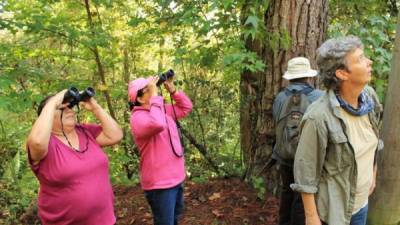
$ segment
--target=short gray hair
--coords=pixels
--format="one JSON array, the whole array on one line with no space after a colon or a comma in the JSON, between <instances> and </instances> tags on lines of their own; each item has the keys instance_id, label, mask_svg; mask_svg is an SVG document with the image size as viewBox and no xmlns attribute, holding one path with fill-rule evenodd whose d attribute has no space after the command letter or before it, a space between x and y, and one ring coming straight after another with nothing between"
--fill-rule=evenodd
<instances>
[{"instance_id":1,"label":"short gray hair","mask_svg":"<svg viewBox=\"0 0 400 225\"><path fill-rule=\"evenodd\" d=\"M345 56L350 53L359 48L363 48L363 44L359 38L355 36L347 36L345 37L337 38L333 38L326 41L317 49L317 62L322 80L323 83L326 88L335 90L340 87L340 80L336 76L336 70L341 69L348 69L345 60Z\"/></svg>"}]
</instances>

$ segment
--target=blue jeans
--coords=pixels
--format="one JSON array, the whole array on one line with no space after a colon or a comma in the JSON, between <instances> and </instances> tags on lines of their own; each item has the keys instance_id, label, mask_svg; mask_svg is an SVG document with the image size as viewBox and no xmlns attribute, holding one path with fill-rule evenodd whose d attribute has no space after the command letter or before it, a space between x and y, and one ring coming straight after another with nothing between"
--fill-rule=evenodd
<instances>
[{"instance_id":1,"label":"blue jeans","mask_svg":"<svg viewBox=\"0 0 400 225\"><path fill-rule=\"evenodd\" d=\"M179 217L182 214L184 206L183 197L183 186L184 185L180 184L174 187L166 189L157 189L153 190L145 191L145 196L152 210L153 216L154 225L177 225Z\"/></svg>"},{"instance_id":2,"label":"blue jeans","mask_svg":"<svg viewBox=\"0 0 400 225\"><path fill-rule=\"evenodd\" d=\"M350 223L350 225L366 225L368 210L368 205L366 205L366 206L359 210L356 214L352 215ZM327 224L322 221L320 222L324 225L329 225Z\"/></svg>"},{"instance_id":3,"label":"blue jeans","mask_svg":"<svg viewBox=\"0 0 400 225\"><path fill-rule=\"evenodd\" d=\"M362 208L355 214L351 217L351 220L350 225L366 225L368 210L368 205L366 205L366 206Z\"/></svg>"}]
</instances>

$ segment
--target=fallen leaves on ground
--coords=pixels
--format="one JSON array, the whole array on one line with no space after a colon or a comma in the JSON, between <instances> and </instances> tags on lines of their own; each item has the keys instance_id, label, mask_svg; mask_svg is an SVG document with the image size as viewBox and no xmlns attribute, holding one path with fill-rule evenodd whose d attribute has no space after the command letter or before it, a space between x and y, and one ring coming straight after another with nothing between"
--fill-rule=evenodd
<instances>
[{"instance_id":1,"label":"fallen leaves on ground","mask_svg":"<svg viewBox=\"0 0 400 225\"><path fill-rule=\"evenodd\" d=\"M278 201L276 198L270 197L264 202L257 198L257 192L249 185L237 178L230 179L217 179L201 184L188 181L185 184L184 194L185 200L185 212L180 221L180 225L247 225L255 225L259 224L268 225L277 225ZM129 187L120 187L114 187L116 199L116 205L117 215L121 215L117 221L117 225L124 225L128 224L137 225L152 225L152 219L151 211L139 186Z\"/></svg>"},{"instance_id":2,"label":"fallen leaves on ground","mask_svg":"<svg viewBox=\"0 0 400 225\"><path fill-rule=\"evenodd\" d=\"M180 221L179 225L265 225L276 225L278 218L278 199L269 196L265 202L257 198L257 191L248 184L237 178L230 179L217 179L211 180L205 183L196 183L189 181L185 182L184 192L185 204L185 211ZM152 225L152 215L149 206L139 185L135 186L114 186L115 200L115 207L117 219L117 225ZM40 224L37 214L36 202L32 202L31 206L21 217L21 224Z\"/></svg>"}]
</instances>

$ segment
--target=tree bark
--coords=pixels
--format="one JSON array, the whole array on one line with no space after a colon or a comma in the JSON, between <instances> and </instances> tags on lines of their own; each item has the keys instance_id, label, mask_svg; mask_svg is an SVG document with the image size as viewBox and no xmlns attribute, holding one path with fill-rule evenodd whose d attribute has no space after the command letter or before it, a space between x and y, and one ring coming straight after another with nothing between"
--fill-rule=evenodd
<instances>
[{"instance_id":1,"label":"tree bark","mask_svg":"<svg viewBox=\"0 0 400 225\"><path fill-rule=\"evenodd\" d=\"M202 144L199 143L190 133L190 132L183 128L181 128L182 134L189 140L190 144L191 144L196 147L203 156L207 162L218 175L222 174L217 164L213 159L213 158L209 156L207 148ZM230 173L222 169L224 171L225 175L230 175Z\"/></svg>"},{"instance_id":2,"label":"tree bark","mask_svg":"<svg viewBox=\"0 0 400 225\"><path fill-rule=\"evenodd\" d=\"M98 74L102 83L106 88L107 86L104 68L100 58L100 56L97 45L95 45L91 48L90 48L94 55L98 71ZM85 7L87 14L88 21L89 27L93 36L95 36L96 35L93 22L92 19L92 13L91 15L89 0L85 0ZM109 93L108 90L103 90L104 97L105 97L110 114L112 118L116 120L116 118L113 107L112 108L111 98Z\"/></svg>"},{"instance_id":3,"label":"tree bark","mask_svg":"<svg viewBox=\"0 0 400 225\"><path fill-rule=\"evenodd\" d=\"M272 106L275 95L281 90L285 83L282 79L282 75L286 70L288 60L293 57L302 56L309 58L311 62L312 67L316 69L316 48L324 41L327 25L328 0L271 0L269 6L264 15L264 20L267 33L267 40L253 40L249 38L245 41L247 49L256 53L264 62L266 66L265 71L254 73L245 70L241 75L240 85L241 99L240 110L241 147L244 157L245 164L247 168L245 178L258 173L260 170L270 158L274 142L275 131L272 115ZM242 20L244 22L249 14L247 7L254 1L248 1L248 4L244 6ZM285 34L290 37L291 41L285 50L284 40L282 38Z\"/></svg>"},{"instance_id":4,"label":"tree bark","mask_svg":"<svg viewBox=\"0 0 400 225\"><path fill-rule=\"evenodd\" d=\"M124 135L123 141L121 143L123 147L125 154L131 159L127 162L126 163L125 161L123 166L127 175L127 179L131 179L136 172L138 168L134 166L134 161L135 159L139 159L140 157L139 151L137 147L133 142L130 130L130 118L131 112L125 109L124 114L124 122L126 126L122 126ZM126 45L123 50L123 79L126 85L125 88L128 89L128 85L130 81L130 61L129 57L128 48ZM132 69L135 71L135 68Z\"/></svg>"},{"instance_id":5,"label":"tree bark","mask_svg":"<svg viewBox=\"0 0 400 225\"><path fill-rule=\"evenodd\" d=\"M400 150L399 152L400 140L398 136L400 129L400 103L398 99L398 88L400 84L400 17L398 17L398 21L396 34L394 54L393 55L391 73L389 77L389 85L386 98L384 115L383 118L383 126L382 135L385 145L384 151L380 154L382 159L378 161L378 167L377 184L375 192L372 196L370 202L370 210L368 216L368 224L379 225L396 225L400 224L400 197L399 193L400 185L400 165L399 161L400 157Z\"/></svg>"}]
</instances>

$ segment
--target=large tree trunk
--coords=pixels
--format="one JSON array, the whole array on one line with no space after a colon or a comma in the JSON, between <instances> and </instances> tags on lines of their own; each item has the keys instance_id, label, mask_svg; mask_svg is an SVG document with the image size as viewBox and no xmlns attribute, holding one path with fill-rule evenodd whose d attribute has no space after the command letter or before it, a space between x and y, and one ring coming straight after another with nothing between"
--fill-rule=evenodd
<instances>
[{"instance_id":1,"label":"large tree trunk","mask_svg":"<svg viewBox=\"0 0 400 225\"><path fill-rule=\"evenodd\" d=\"M256 52L266 65L265 71L255 73L245 71L242 73L240 82L241 100L240 110L241 146L246 166L246 177L259 173L260 170L270 158L274 141L274 125L272 117L272 105L275 96L285 84L281 77L286 70L288 60L293 57L302 56L309 58L314 69L316 66L316 48L324 41L327 24L328 0L271 0L269 7L265 13L265 26L267 30L267 40L262 41L249 39L245 40L247 49L251 51ZM246 20L249 5L253 2L249 0L247 5L244 6L242 19ZM285 36L289 37L291 41L285 48Z\"/></svg>"},{"instance_id":2,"label":"large tree trunk","mask_svg":"<svg viewBox=\"0 0 400 225\"><path fill-rule=\"evenodd\" d=\"M389 87L387 92L385 108L383 120L383 128L382 135L385 145L384 151L380 154L382 159L380 160L378 165L377 186L375 192L372 197L370 203L370 210L368 218L369 224L378 225L396 225L400 224L400 196L399 192L400 188L400 153L399 149L400 143L399 135L400 129L400 102L398 99L398 89L400 85L400 17L398 18L397 30L395 42L395 48L392 61L392 68L389 80Z\"/></svg>"}]
</instances>

